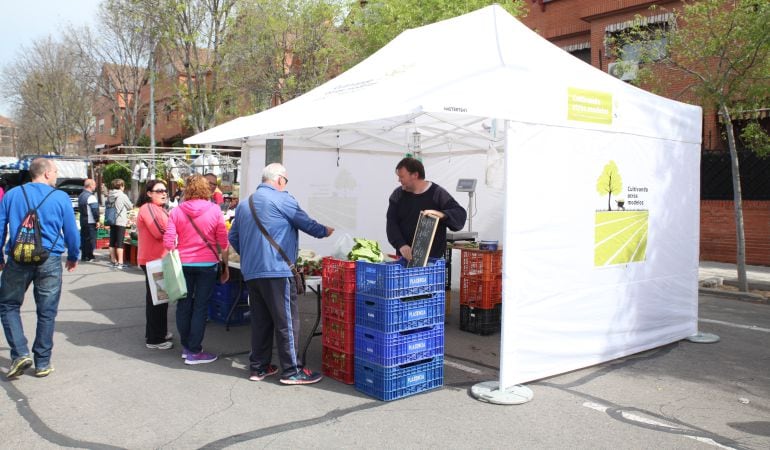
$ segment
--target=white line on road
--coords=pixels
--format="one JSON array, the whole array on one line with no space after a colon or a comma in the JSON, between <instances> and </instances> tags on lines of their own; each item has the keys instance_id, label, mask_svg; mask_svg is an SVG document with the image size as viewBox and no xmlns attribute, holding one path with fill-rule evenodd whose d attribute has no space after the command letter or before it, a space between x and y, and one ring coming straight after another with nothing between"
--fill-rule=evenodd
<instances>
[{"instance_id":1,"label":"white line on road","mask_svg":"<svg viewBox=\"0 0 770 450\"><path fill-rule=\"evenodd\" d=\"M628 413L621 411L623 417L628 420L651 425L680 430L685 430L684 428L678 427L646 418L635 414ZM722 445L709 438L704 438L704 437L681 434L681 436L689 438L706 444L711 445L725 449L735 450L734 448ZM583 406L602 412L606 412L609 408L606 406L591 402L584 402Z\"/></svg>"},{"instance_id":2,"label":"white line on road","mask_svg":"<svg viewBox=\"0 0 770 450\"><path fill-rule=\"evenodd\" d=\"M709 319L704 319L703 318L699 319L700 322L716 324L728 326L742 329L746 329L754 331L759 331L763 332L770 333L770 329L766 328L759 327L751 325L745 325L737 324L729 322L722 321Z\"/></svg>"},{"instance_id":3,"label":"white line on road","mask_svg":"<svg viewBox=\"0 0 770 450\"><path fill-rule=\"evenodd\" d=\"M482 372L481 370L470 367L450 360L445 358L444 363L444 364L457 369L473 374L481 374Z\"/></svg>"}]
</instances>

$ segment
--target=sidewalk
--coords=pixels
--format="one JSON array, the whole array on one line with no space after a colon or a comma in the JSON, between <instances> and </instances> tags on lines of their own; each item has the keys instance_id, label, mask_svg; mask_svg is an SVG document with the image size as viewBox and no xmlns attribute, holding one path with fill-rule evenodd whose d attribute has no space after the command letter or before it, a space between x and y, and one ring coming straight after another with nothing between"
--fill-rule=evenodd
<instances>
[{"instance_id":1,"label":"sidewalk","mask_svg":"<svg viewBox=\"0 0 770 450\"><path fill-rule=\"evenodd\" d=\"M721 278L727 281L737 281L737 269L735 264L715 262L701 261L699 264L699 280L701 281L708 278L717 277ZM756 266L746 265L748 279L750 284L758 284L770 286L770 267L764 266Z\"/></svg>"}]
</instances>

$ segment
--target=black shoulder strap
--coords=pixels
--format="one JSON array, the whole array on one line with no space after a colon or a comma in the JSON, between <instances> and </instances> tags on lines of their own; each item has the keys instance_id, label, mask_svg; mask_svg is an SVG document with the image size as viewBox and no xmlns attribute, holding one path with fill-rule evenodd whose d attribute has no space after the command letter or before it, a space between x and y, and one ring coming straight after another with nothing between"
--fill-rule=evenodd
<instances>
[{"instance_id":1,"label":"black shoulder strap","mask_svg":"<svg viewBox=\"0 0 770 450\"><path fill-rule=\"evenodd\" d=\"M151 203L147 203L147 207L155 225L161 234L165 234L165 231L159 224L156 217L154 212L153 211L154 207L153 203L149 202ZM164 210L162 210L164 214L168 217L168 213Z\"/></svg>"},{"instance_id":2,"label":"black shoulder strap","mask_svg":"<svg viewBox=\"0 0 770 450\"><path fill-rule=\"evenodd\" d=\"M29 200L23 185L20 185L21 189L25 199L27 205L28 211L32 209L37 217L37 211L48 198L57 189L52 189L41 201L34 209L31 208ZM42 232L39 232L40 229L39 224L39 220L36 216L35 225L42 239ZM57 232L57 236L51 246L51 250L54 247L62 233ZM23 224L23 220L19 227L17 231L17 236Z\"/></svg>"},{"instance_id":3,"label":"black shoulder strap","mask_svg":"<svg viewBox=\"0 0 770 450\"><path fill-rule=\"evenodd\" d=\"M253 193L248 199L251 212L254 219L258 227L263 234L270 243L278 252L284 260L289 266L289 268L293 270L294 266L286 254L283 250L269 234L262 224L257 215L256 210L253 203Z\"/></svg>"}]
</instances>

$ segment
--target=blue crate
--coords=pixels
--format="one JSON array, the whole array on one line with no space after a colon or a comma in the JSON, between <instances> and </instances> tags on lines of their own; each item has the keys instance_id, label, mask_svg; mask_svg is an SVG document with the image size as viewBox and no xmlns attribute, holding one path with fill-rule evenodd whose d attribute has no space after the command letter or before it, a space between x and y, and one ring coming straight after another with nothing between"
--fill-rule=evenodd
<instances>
[{"instance_id":1,"label":"blue crate","mask_svg":"<svg viewBox=\"0 0 770 450\"><path fill-rule=\"evenodd\" d=\"M238 293L237 289L234 289L231 283L220 284L216 284L208 306L209 319L223 324L227 322L227 318L234 301L238 303L228 323L230 325L242 325L250 323L250 315L248 301L248 293L246 289L242 289L240 297L236 301L235 297Z\"/></svg>"},{"instance_id":2,"label":"blue crate","mask_svg":"<svg viewBox=\"0 0 770 450\"><path fill-rule=\"evenodd\" d=\"M385 367L357 358L354 363L354 372L355 388L359 391L381 400L388 401L415 394L443 386L443 356L438 356L433 358L393 367Z\"/></svg>"},{"instance_id":3,"label":"blue crate","mask_svg":"<svg viewBox=\"0 0 770 450\"><path fill-rule=\"evenodd\" d=\"M436 293L390 299L362 294L356 294L355 311L355 324L383 332L395 332L430 326L435 324L444 323L445 307L445 293L443 290Z\"/></svg>"},{"instance_id":4,"label":"blue crate","mask_svg":"<svg viewBox=\"0 0 770 450\"><path fill-rule=\"evenodd\" d=\"M361 261L356 261L356 292L383 298L398 298L422 294L428 294L445 290L445 263L443 258L430 258L427 266L421 267L407 268L407 262L403 259L394 262L376 263Z\"/></svg>"},{"instance_id":5,"label":"blue crate","mask_svg":"<svg viewBox=\"0 0 770 450\"><path fill-rule=\"evenodd\" d=\"M354 351L355 357L386 367L390 367L437 356L443 356L444 350L444 323L402 332L386 333L360 326L355 326L355 336Z\"/></svg>"}]
</instances>

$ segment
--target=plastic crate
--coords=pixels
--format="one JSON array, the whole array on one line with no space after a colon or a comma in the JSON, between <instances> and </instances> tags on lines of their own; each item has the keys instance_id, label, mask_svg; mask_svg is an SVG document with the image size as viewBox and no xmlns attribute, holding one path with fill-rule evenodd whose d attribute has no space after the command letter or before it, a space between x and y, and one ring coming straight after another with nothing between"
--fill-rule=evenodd
<instances>
[{"instance_id":1,"label":"plastic crate","mask_svg":"<svg viewBox=\"0 0 770 450\"><path fill-rule=\"evenodd\" d=\"M398 298L422 294L426 294L443 291L445 287L445 269L444 259L430 258L427 266L423 267L406 268L407 263L404 258L394 262L376 263L361 261L356 261L356 292L383 298Z\"/></svg>"},{"instance_id":2,"label":"plastic crate","mask_svg":"<svg viewBox=\"0 0 770 450\"><path fill-rule=\"evenodd\" d=\"M460 288L460 305L472 306L477 308L490 309L496 305L502 303L502 276L498 274L497 278L485 279L480 276L465 276L461 277Z\"/></svg>"},{"instance_id":3,"label":"plastic crate","mask_svg":"<svg viewBox=\"0 0 770 450\"><path fill-rule=\"evenodd\" d=\"M326 288L345 293L354 293L356 289L356 262L352 261L336 259L331 257L326 257L322 259L322 285Z\"/></svg>"},{"instance_id":4,"label":"plastic crate","mask_svg":"<svg viewBox=\"0 0 770 450\"><path fill-rule=\"evenodd\" d=\"M347 384L354 384L354 355L351 353L342 352L336 349L324 346L322 349L322 373L327 376Z\"/></svg>"},{"instance_id":5,"label":"plastic crate","mask_svg":"<svg viewBox=\"0 0 770 450\"><path fill-rule=\"evenodd\" d=\"M248 302L248 293L246 289L242 290L238 299L235 298L239 291L230 283L221 284L217 283L209 302L209 319L213 321L230 325L241 325L250 323L250 312ZM227 318L235 301L239 302L238 303L228 323Z\"/></svg>"},{"instance_id":6,"label":"plastic crate","mask_svg":"<svg viewBox=\"0 0 770 450\"><path fill-rule=\"evenodd\" d=\"M371 296L364 294L356 294L355 317L355 324L383 332L398 332L443 323L445 310L445 291L440 291L434 293L407 297L390 299Z\"/></svg>"},{"instance_id":7,"label":"plastic crate","mask_svg":"<svg viewBox=\"0 0 770 450\"><path fill-rule=\"evenodd\" d=\"M386 367L390 367L437 356L442 356L444 352L444 323L428 327L393 333L385 333L360 326L355 326L355 357Z\"/></svg>"},{"instance_id":8,"label":"plastic crate","mask_svg":"<svg viewBox=\"0 0 770 450\"><path fill-rule=\"evenodd\" d=\"M432 358L392 367L384 367L355 357L355 368L354 372L355 388L361 392L381 400L389 401L443 386L443 355Z\"/></svg>"},{"instance_id":9,"label":"plastic crate","mask_svg":"<svg viewBox=\"0 0 770 450\"><path fill-rule=\"evenodd\" d=\"M489 335L500 331L501 327L501 305L497 305L491 309L474 308L464 305L460 305L460 330L482 335Z\"/></svg>"},{"instance_id":10,"label":"plastic crate","mask_svg":"<svg viewBox=\"0 0 770 450\"><path fill-rule=\"evenodd\" d=\"M324 288L322 296L322 310L324 316L334 317L345 322L354 323L355 319L355 313L356 293L346 293Z\"/></svg>"},{"instance_id":11,"label":"plastic crate","mask_svg":"<svg viewBox=\"0 0 770 450\"><path fill-rule=\"evenodd\" d=\"M502 275L502 250L493 251L489 251L474 249L461 249L461 277L470 276L478 276L485 280L491 279Z\"/></svg>"},{"instance_id":12,"label":"plastic crate","mask_svg":"<svg viewBox=\"0 0 770 450\"><path fill-rule=\"evenodd\" d=\"M99 238L96 240L95 247L97 249L104 249L109 248L109 238Z\"/></svg>"},{"instance_id":13,"label":"plastic crate","mask_svg":"<svg viewBox=\"0 0 770 450\"><path fill-rule=\"evenodd\" d=\"M339 320L333 317L322 316L322 341L324 346L330 347L343 352L352 354L354 350L355 336L355 325L352 321L350 322Z\"/></svg>"},{"instance_id":14,"label":"plastic crate","mask_svg":"<svg viewBox=\"0 0 770 450\"><path fill-rule=\"evenodd\" d=\"M96 239L100 239L104 238L109 239L109 229L105 228L97 228L96 233Z\"/></svg>"}]
</instances>

